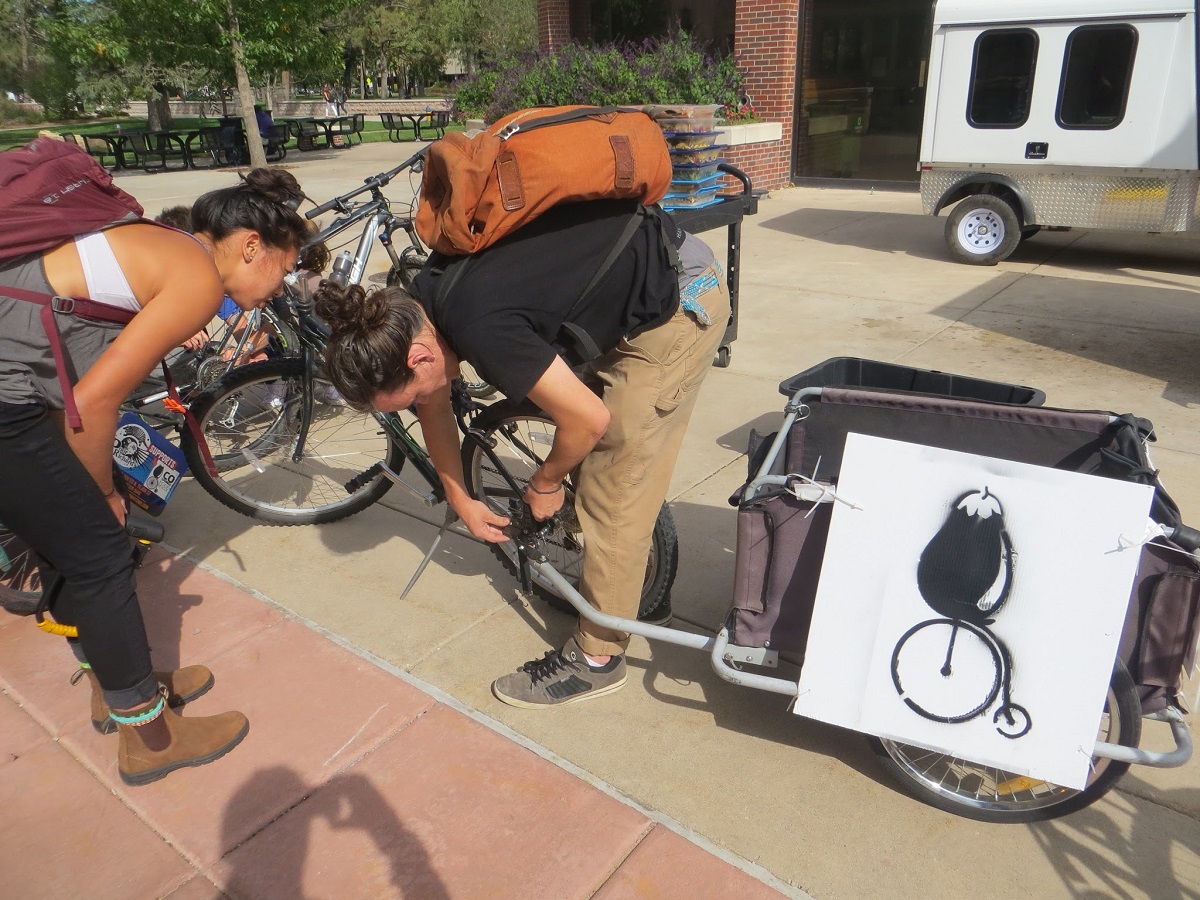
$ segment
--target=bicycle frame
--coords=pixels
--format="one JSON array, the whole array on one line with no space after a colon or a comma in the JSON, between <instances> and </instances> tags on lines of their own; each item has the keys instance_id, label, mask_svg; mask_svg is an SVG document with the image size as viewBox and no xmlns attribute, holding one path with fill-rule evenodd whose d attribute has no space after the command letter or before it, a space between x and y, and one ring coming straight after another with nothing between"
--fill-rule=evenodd
<instances>
[{"instance_id":1,"label":"bicycle frame","mask_svg":"<svg viewBox=\"0 0 1200 900\"><path fill-rule=\"evenodd\" d=\"M347 282L355 285L361 282L375 242L379 241L387 251L393 270L401 267L403 254L397 253L392 240L393 233L398 227L406 232L412 249L423 256L426 251L417 234L411 217L398 217L392 212L389 200L381 191L396 175L407 169L416 169L424 158L424 149L395 168L366 180L363 186L318 206L305 215L311 220L329 210L336 210L339 215L327 226L310 239L302 249L324 242L362 223L366 222L358 240ZM354 198L369 191L370 199L364 203L352 204Z\"/></svg>"}]
</instances>

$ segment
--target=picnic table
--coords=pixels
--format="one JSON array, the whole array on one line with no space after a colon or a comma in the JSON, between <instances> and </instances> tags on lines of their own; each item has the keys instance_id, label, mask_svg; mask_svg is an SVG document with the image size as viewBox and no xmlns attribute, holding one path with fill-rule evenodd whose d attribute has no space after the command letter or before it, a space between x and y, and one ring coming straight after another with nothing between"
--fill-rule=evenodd
<instances>
[{"instance_id":1,"label":"picnic table","mask_svg":"<svg viewBox=\"0 0 1200 900\"><path fill-rule=\"evenodd\" d=\"M402 133L406 128L411 129L416 140L424 140L422 126L423 122L440 137L444 136L445 128L449 123L452 111L446 109L438 110L428 109L414 113L396 112L383 112L379 113L383 125L388 131L388 139L394 142L403 142Z\"/></svg>"}]
</instances>

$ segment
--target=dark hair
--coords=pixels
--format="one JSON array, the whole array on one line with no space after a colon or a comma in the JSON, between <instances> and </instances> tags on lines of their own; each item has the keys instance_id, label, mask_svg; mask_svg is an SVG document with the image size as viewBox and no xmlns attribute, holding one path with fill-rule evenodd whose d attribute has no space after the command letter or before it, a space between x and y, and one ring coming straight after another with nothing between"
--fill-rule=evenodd
<instances>
[{"instance_id":1,"label":"dark hair","mask_svg":"<svg viewBox=\"0 0 1200 900\"><path fill-rule=\"evenodd\" d=\"M254 230L260 234L266 246L277 249L300 247L310 235L308 222L295 210L305 195L293 175L285 170L271 168L257 168L250 171L240 184L208 192L196 200L191 211L193 230L209 236L219 242L239 230Z\"/></svg>"},{"instance_id":2,"label":"dark hair","mask_svg":"<svg viewBox=\"0 0 1200 900\"><path fill-rule=\"evenodd\" d=\"M378 393L402 388L412 381L414 374L408 365L408 353L413 340L426 327L426 316L419 302L398 286L366 291L357 284L344 288L326 279L321 284L314 297L316 313L332 328L325 352L325 370L332 383L350 406L359 410L367 410Z\"/></svg>"},{"instance_id":3,"label":"dark hair","mask_svg":"<svg viewBox=\"0 0 1200 900\"><path fill-rule=\"evenodd\" d=\"M163 209L155 219L155 221L183 231L192 231L191 208L185 205L177 205Z\"/></svg>"},{"instance_id":4,"label":"dark hair","mask_svg":"<svg viewBox=\"0 0 1200 900\"><path fill-rule=\"evenodd\" d=\"M324 241L301 247L297 267L312 273L322 273L330 263L330 252ZM313 232L317 231L314 226Z\"/></svg>"}]
</instances>

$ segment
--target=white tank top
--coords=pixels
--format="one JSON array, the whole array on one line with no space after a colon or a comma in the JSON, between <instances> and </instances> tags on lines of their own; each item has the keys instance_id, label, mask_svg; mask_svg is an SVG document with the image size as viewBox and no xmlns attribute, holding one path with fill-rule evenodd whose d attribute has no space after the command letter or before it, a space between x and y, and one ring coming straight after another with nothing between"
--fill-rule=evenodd
<instances>
[{"instance_id":1,"label":"white tank top","mask_svg":"<svg viewBox=\"0 0 1200 900\"><path fill-rule=\"evenodd\" d=\"M75 245L79 256L88 290L88 297L94 301L138 312L141 308L103 232L93 232L75 238Z\"/></svg>"}]
</instances>

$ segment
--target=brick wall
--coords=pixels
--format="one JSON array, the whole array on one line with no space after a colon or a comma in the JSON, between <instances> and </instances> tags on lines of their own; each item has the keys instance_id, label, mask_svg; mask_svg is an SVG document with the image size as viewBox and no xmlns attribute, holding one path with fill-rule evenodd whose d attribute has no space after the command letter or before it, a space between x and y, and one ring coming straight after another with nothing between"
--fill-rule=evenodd
<instances>
[{"instance_id":1,"label":"brick wall","mask_svg":"<svg viewBox=\"0 0 1200 900\"><path fill-rule=\"evenodd\" d=\"M748 172L752 169L758 174L753 176L756 187L771 189L789 183L791 176L791 149L794 123L796 72L801 0L736 0L734 55L746 89L759 115L765 120L783 123L783 139L770 145L750 145L744 148L733 148L726 158ZM748 155L743 167L737 158L743 153Z\"/></svg>"},{"instance_id":2,"label":"brick wall","mask_svg":"<svg viewBox=\"0 0 1200 900\"><path fill-rule=\"evenodd\" d=\"M538 0L538 13L539 47L544 51L555 51L572 41L571 26L571 0Z\"/></svg>"},{"instance_id":3,"label":"brick wall","mask_svg":"<svg viewBox=\"0 0 1200 900\"><path fill-rule=\"evenodd\" d=\"M782 151L786 146L781 140L772 142L726 147L722 152L723 157L731 164L746 173L750 178L754 188L771 190L789 183L790 171L780 175L778 161ZM742 186L740 182L731 177L726 177L727 186L740 190Z\"/></svg>"}]
</instances>

